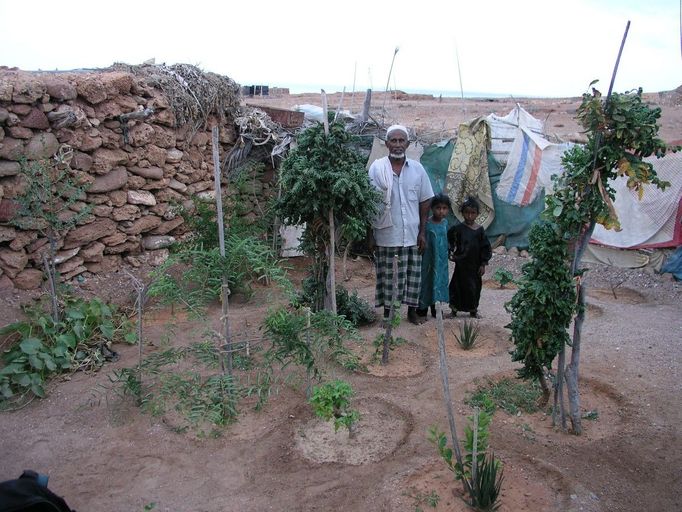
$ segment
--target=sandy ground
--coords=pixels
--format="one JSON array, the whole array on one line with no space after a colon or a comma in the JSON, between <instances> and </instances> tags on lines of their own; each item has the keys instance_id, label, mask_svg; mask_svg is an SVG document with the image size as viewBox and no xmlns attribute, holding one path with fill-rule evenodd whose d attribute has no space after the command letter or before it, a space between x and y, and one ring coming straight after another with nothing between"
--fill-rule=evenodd
<instances>
[{"instance_id":1,"label":"sandy ground","mask_svg":"<svg viewBox=\"0 0 682 512\"><path fill-rule=\"evenodd\" d=\"M356 393L354 404L362 414L357 435L352 438L315 418L305 400L302 372L296 379L277 385L263 411L252 411L253 402L241 403L239 420L216 438L174 428L172 413L158 418L145 413L117 395L109 379L115 370L136 365L138 348L118 346L122 358L93 374L78 373L52 381L47 399L34 401L19 411L0 414L0 480L14 478L27 468L50 474L50 487L78 511L315 511L338 510L413 512L417 510L465 511L460 489L426 438L430 425L448 430L439 372L436 327L432 319L420 327L402 323L396 333L408 342L393 350L388 366L370 365L367 372L350 373L331 367L328 376L348 379ZM501 511L601 511L682 510L681 372L682 292L668 277L599 267L593 274L581 361L581 398L584 411L597 411L597 420L583 420L585 434L579 437L556 430L544 413L512 415L497 410L491 428L491 446L506 468ZM463 402L476 387L490 379L513 376L516 365L510 361L505 303L515 292L489 283L483 291L480 324L484 340L470 352L462 351L453 340L461 319L446 319L445 329L451 390L460 434L472 409ZM385 119L405 123L424 133L451 133L460 121L492 112L505 115L514 106L514 100L386 100ZM198 321L171 315L168 310L148 310L145 315L145 352L152 353L169 346L183 346L205 338L206 326L220 326L220 311L216 305L206 319ZM250 302L231 305L234 332L256 335L264 314L279 298L263 286ZM563 136L579 131L571 118L578 101L574 99L519 102ZM80 291L130 305L133 299L127 277L121 272L88 280ZM370 262L361 258L350 263L351 280L344 285L371 301L375 276ZM668 142L682 137L681 106L672 103L664 108L661 135ZM18 306L33 294L8 293L0 298L0 326L20 317ZM373 348L370 342L380 331L377 325L360 330L364 341L352 346L366 361ZM490 276L498 265L518 272L524 258L496 254L488 270ZM316 95L261 99L274 107L314 102ZM296 260L291 277L299 283L308 262ZM421 497L434 492L441 498L432 510ZM653 97L669 101L665 94Z\"/></svg>"}]
</instances>

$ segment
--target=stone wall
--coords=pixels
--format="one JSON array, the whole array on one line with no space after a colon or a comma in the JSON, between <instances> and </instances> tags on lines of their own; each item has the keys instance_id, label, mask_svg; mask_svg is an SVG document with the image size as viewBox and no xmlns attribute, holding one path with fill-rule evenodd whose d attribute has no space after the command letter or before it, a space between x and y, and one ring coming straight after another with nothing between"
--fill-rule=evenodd
<instances>
[{"instance_id":1,"label":"stone wall","mask_svg":"<svg viewBox=\"0 0 682 512\"><path fill-rule=\"evenodd\" d=\"M16 198L24 192L25 183L20 162L52 159L56 153L67 155L74 178L84 186L85 194L70 207L76 212L88 204L91 212L59 239L56 265L64 281L82 274L112 271L126 262L136 264L144 258L154 263L162 260L173 240L187 232L177 206L192 209L192 196L212 196L214 187L210 126L220 125L221 159L237 140L231 111L208 117L205 128L195 131L188 122L179 127L169 98L149 81L129 72L107 70L77 73L35 73L0 67L0 290L38 288L42 281L42 253L48 249L48 240L39 230L19 229L12 222L17 210ZM264 172L254 187L260 198L270 193L272 172ZM125 114L145 111L151 115L128 121Z\"/></svg>"}]
</instances>

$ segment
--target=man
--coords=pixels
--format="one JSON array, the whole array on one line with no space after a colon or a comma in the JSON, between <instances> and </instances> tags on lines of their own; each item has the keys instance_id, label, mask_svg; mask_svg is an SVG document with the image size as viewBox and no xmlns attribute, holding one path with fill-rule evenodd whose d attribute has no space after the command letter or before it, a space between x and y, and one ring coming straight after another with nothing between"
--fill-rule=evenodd
<instances>
[{"instance_id":1,"label":"man","mask_svg":"<svg viewBox=\"0 0 682 512\"><path fill-rule=\"evenodd\" d=\"M434 194L428 177L424 168L419 162L406 158L405 153L410 143L407 128L401 125L392 125L386 132L386 144L390 155L377 160L371 164L369 171L370 182L381 193L383 200L369 234L369 249L375 251L376 277L375 306L384 308L384 320L389 317L391 306L393 273L392 268L394 254L399 255L397 300L408 306L408 320L417 325L425 320L417 315L418 302L421 279L421 254L425 247L425 228L430 201Z\"/></svg>"}]
</instances>

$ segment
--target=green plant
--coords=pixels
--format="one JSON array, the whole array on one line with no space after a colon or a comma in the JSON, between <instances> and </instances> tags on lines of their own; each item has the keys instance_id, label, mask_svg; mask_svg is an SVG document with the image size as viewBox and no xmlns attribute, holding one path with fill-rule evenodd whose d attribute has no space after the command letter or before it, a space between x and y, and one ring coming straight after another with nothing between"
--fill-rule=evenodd
<instances>
[{"instance_id":1,"label":"green plant","mask_svg":"<svg viewBox=\"0 0 682 512\"><path fill-rule=\"evenodd\" d=\"M381 358L383 352L385 336L385 332L382 332L376 335L372 343L374 347L374 352L371 359L373 363L377 361ZM406 339L402 337L395 337L391 336L388 343L389 350L393 350L397 347L407 343Z\"/></svg>"},{"instance_id":2,"label":"green plant","mask_svg":"<svg viewBox=\"0 0 682 512\"><path fill-rule=\"evenodd\" d=\"M282 164L279 174L279 183L282 193L276 204L277 215L289 225L305 225L302 247L305 252L314 258L313 275L317 282L324 283L335 257L333 248L341 236L352 237L365 230L376 210L379 194L368 181L362 157L350 147L352 136L346 132L343 123L331 123L327 135L321 123L299 134L297 147L291 151ZM328 303L335 298L335 294L325 288ZM322 305L318 304L314 309L320 309Z\"/></svg>"},{"instance_id":3,"label":"green plant","mask_svg":"<svg viewBox=\"0 0 682 512\"><path fill-rule=\"evenodd\" d=\"M508 270L501 267L498 267L493 274L492 279L499 283L500 288L505 288L506 285L514 282L513 276L512 272Z\"/></svg>"},{"instance_id":4,"label":"green plant","mask_svg":"<svg viewBox=\"0 0 682 512\"><path fill-rule=\"evenodd\" d=\"M341 285L337 285L336 291L337 314L346 318L355 326L359 326L373 323L376 319L376 314L371 304L367 301L359 296L356 291L349 293L347 289ZM311 275L303 279L301 291L297 294L293 303L297 307L306 306L310 307L314 311L318 311L317 305L322 303L324 292L324 285L318 281Z\"/></svg>"},{"instance_id":5,"label":"green plant","mask_svg":"<svg viewBox=\"0 0 682 512\"><path fill-rule=\"evenodd\" d=\"M503 473L500 461L493 456L495 454L487 455L489 435L489 428L492 415L484 411L478 412L478 419L469 416L469 423L465 428L465 438L464 445L466 452L462 465L453 460L453 449L447 446L447 438L444 432L440 431L436 425L429 428L429 439L436 447L437 451L448 467L454 474L456 479L462 481L470 499L470 504L474 509L482 511L493 511L500 507L499 499ZM477 422L476 428L471 426Z\"/></svg>"},{"instance_id":6,"label":"green plant","mask_svg":"<svg viewBox=\"0 0 682 512\"><path fill-rule=\"evenodd\" d=\"M474 347L479 338L480 332L480 327L478 323L473 321L464 320L463 322L459 324L459 335L453 333L455 338L459 345L464 350L469 350Z\"/></svg>"},{"instance_id":7,"label":"green plant","mask_svg":"<svg viewBox=\"0 0 682 512\"><path fill-rule=\"evenodd\" d=\"M431 508L436 508L440 500L440 496L438 495L436 491L432 490L428 493L422 492L412 488L407 492L403 494L413 499L414 512L423 512L423 506L425 505Z\"/></svg>"},{"instance_id":8,"label":"green plant","mask_svg":"<svg viewBox=\"0 0 682 512\"><path fill-rule=\"evenodd\" d=\"M480 407L487 412L492 414L497 406L512 415L516 415L519 411L523 411L527 413L532 413L540 410L539 404L542 392L537 382L529 381L523 381L519 382L509 378L504 378L498 381L488 381L486 385L478 387L476 390L466 402L468 405Z\"/></svg>"},{"instance_id":9,"label":"green plant","mask_svg":"<svg viewBox=\"0 0 682 512\"><path fill-rule=\"evenodd\" d=\"M106 359L114 356L110 347L112 342L123 340L134 344L136 336L131 323L112 306L97 299L86 300L66 296L63 301L63 313L61 321L55 322L52 316L45 313L41 305L25 308L26 320L10 324L0 329L0 333L8 347L2 355L3 366L0 370L0 405L7 406L27 393L40 397L45 397L44 383L53 375L71 370L91 370L99 368Z\"/></svg>"},{"instance_id":10,"label":"green plant","mask_svg":"<svg viewBox=\"0 0 682 512\"><path fill-rule=\"evenodd\" d=\"M347 428L350 434L354 424L359 420L359 412L355 410L350 409L350 400L353 395L353 391L351 387L346 381L336 380L314 387L310 402L316 415L326 421L333 419L335 432L341 427Z\"/></svg>"}]
</instances>

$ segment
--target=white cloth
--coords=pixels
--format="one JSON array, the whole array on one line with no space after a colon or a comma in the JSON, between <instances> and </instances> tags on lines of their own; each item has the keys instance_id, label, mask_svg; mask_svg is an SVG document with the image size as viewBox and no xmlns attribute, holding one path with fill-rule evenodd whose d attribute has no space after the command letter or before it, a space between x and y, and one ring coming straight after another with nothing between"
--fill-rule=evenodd
<instances>
[{"instance_id":1,"label":"white cloth","mask_svg":"<svg viewBox=\"0 0 682 512\"><path fill-rule=\"evenodd\" d=\"M390 208L390 216L392 220L392 226L384 228L374 228L374 233L376 244L383 247L407 247L416 245L419 231L419 204L432 198L434 194L427 174L421 163L407 158L399 176L393 173L392 178L393 182L391 191ZM382 160L389 161L387 156L372 163L369 170L369 179L373 186L383 193L386 189L381 187L378 175L382 173L385 165ZM384 214L385 207L381 204L378 219Z\"/></svg>"},{"instance_id":2,"label":"white cloth","mask_svg":"<svg viewBox=\"0 0 682 512\"><path fill-rule=\"evenodd\" d=\"M372 225L373 228L380 229L392 227L393 223L391 213L391 200L393 185L393 177L394 175L390 161L388 157L383 157L376 162L376 167L374 175L374 181L375 187L384 194L382 211L376 218Z\"/></svg>"}]
</instances>

